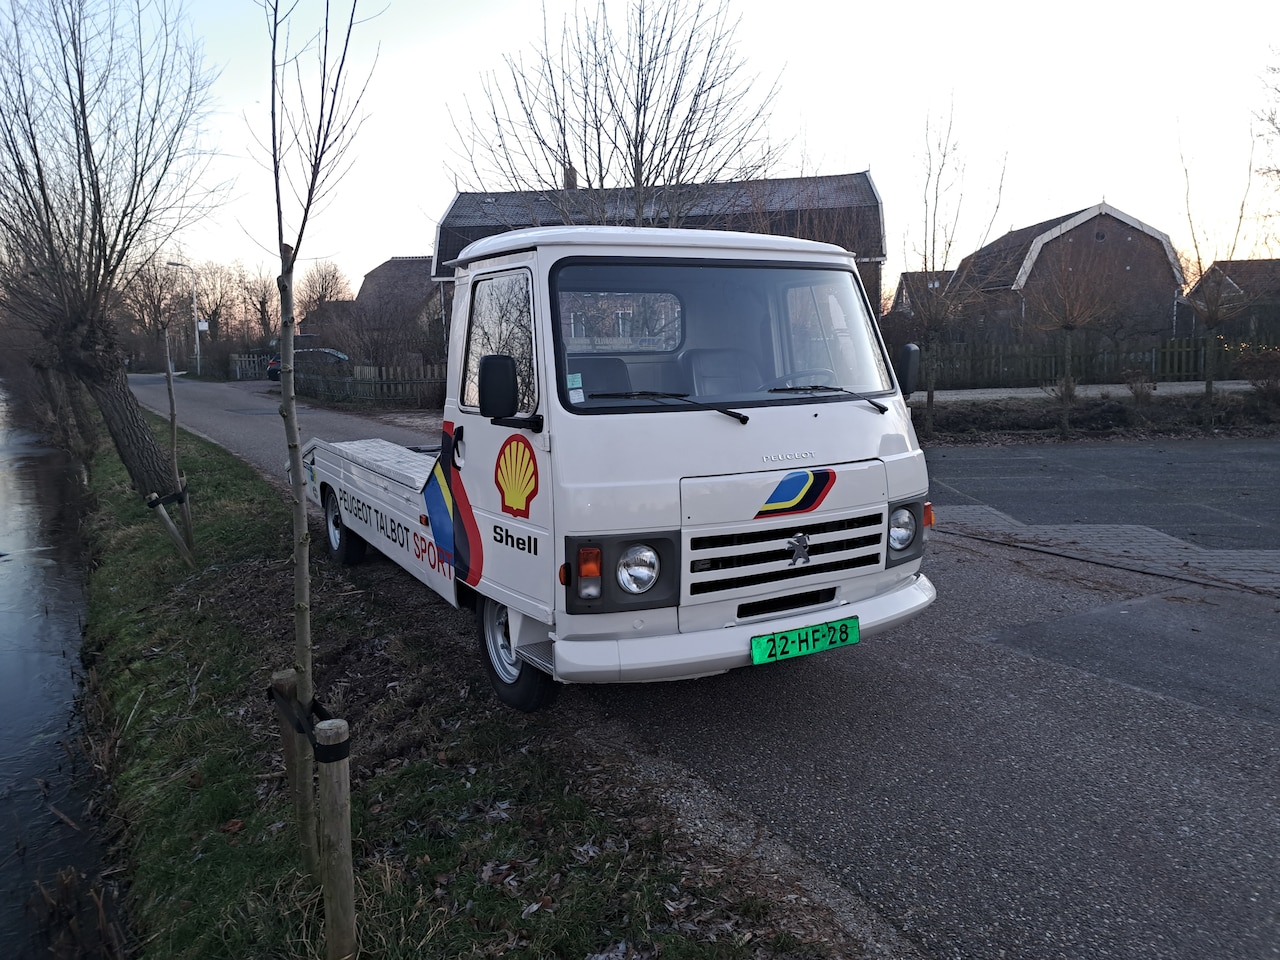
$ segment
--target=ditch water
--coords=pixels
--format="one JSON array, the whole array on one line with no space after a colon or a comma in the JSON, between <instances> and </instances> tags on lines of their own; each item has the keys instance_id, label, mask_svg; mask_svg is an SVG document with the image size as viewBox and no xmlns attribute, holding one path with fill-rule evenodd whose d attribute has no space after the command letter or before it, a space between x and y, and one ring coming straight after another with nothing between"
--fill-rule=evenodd
<instances>
[{"instance_id":1,"label":"ditch water","mask_svg":"<svg viewBox=\"0 0 1280 960\"><path fill-rule=\"evenodd\" d=\"M87 811L90 796L84 781L87 763L78 749L82 725L76 706L81 671L79 655L86 600L86 566L79 537L76 468L67 456L48 447L15 422L15 406L0 389L0 931L0 957L13 958L102 955L86 938L97 940L95 911L89 891L101 867L100 847ZM77 908L91 912L67 927ZM49 895L48 901L40 894L37 882Z\"/></svg>"}]
</instances>

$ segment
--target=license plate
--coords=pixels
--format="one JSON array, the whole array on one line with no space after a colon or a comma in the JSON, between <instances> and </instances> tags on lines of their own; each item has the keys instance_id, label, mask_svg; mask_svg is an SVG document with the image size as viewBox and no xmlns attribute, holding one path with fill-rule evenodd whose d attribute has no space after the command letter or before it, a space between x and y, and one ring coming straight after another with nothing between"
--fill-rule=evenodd
<instances>
[{"instance_id":1,"label":"license plate","mask_svg":"<svg viewBox=\"0 0 1280 960\"><path fill-rule=\"evenodd\" d=\"M859 622L856 616L782 632L752 637L751 642L752 663L757 665L814 653L833 648L859 643Z\"/></svg>"}]
</instances>

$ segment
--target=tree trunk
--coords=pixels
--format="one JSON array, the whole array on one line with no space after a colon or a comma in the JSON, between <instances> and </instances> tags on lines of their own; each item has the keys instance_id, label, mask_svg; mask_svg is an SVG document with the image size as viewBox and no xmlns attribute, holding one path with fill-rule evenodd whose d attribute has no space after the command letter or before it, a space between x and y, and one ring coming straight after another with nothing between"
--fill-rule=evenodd
<instances>
[{"instance_id":1,"label":"tree trunk","mask_svg":"<svg viewBox=\"0 0 1280 960\"><path fill-rule=\"evenodd\" d=\"M937 377L937 348L939 338L935 331L931 330L926 333L925 342L926 346L924 362L926 397L924 427L923 434L926 439L932 439L934 431L935 399L935 392Z\"/></svg>"},{"instance_id":2,"label":"tree trunk","mask_svg":"<svg viewBox=\"0 0 1280 960\"><path fill-rule=\"evenodd\" d=\"M80 372L81 379L98 406L117 451L138 493L145 497L153 493L164 496L174 492L170 466L153 431L144 416L141 408L131 391L122 365L105 365L91 372Z\"/></svg>"},{"instance_id":3,"label":"tree trunk","mask_svg":"<svg viewBox=\"0 0 1280 960\"><path fill-rule=\"evenodd\" d=\"M1218 356L1217 339L1214 330L1206 326L1205 333L1204 379L1205 386L1206 418L1211 419L1212 415L1207 408L1213 399Z\"/></svg>"},{"instance_id":4,"label":"tree trunk","mask_svg":"<svg viewBox=\"0 0 1280 960\"><path fill-rule=\"evenodd\" d=\"M1060 402L1061 406L1060 417L1060 426L1061 434L1064 438L1070 435L1070 413L1074 397L1075 385L1072 375L1073 361L1073 328L1067 327L1064 331L1063 359L1064 365L1063 374L1059 384Z\"/></svg>"},{"instance_id":5,"label":"tree trunk","mask_svg":"<svg viewBox=\"0 0 1280 960\"><path fill-rule=\"evenodd\" d=\"M278 280L281 305L281 415L284 421L291 484L294 544L295 669L297 676L297 696L301 709L310 716L314 697L312 662L309 555L310 538L308 525L305 474L302 467L300 434L297 415L294 373L294 338L295 328L293 276L293 250L286 246L282 251L283 270ZM298 777L308 788L297 793L297 815L305 870L314 878L320 880L320 864L314 795L311 788L315 760L306 740L299 743Z\"/></svg>"}]
</instances>

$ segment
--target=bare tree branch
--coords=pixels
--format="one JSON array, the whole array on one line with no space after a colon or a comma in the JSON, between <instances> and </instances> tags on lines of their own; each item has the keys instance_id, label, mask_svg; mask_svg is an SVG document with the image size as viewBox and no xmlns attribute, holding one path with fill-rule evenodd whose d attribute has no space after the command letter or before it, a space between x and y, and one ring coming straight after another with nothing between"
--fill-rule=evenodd
<instances>
[{"instance_id":1,"label":"bare tree branch","mask_svg":"<svg viewBox=\"0 0 1280 960\"><path fill-rule=\"evenodd\" d=\"M768 111L776 96L777 84L758 94L756 76L749 75L735 45L738 21L730 19L728 2L705 0L639 0L626 6L625 32L616 34L601 0L592 13L578 13L564 22L558 44L553 45L544 14L543 37L528 65L519 55L506 56L504 74L483 77L480 110L468 106L465 126L454 120L470 188L541 192L562 204L562 219L573 222L680 225L694 199L688 185L760 178L778 153L768 139ZM630 189L626 208L611 190Z\"/></svg>"},{"instance_id":2,"label":"bare tree branch","mask_svg":"<svg viewBox=\"0 0 1280 960\"><path fill-rule=\"evenodd\" d=\"M95 400L133 482L142 496L170 493L170 470L127 384L112 307L121 289L175 232L202 214L213 195L201 185L207 157L198 144L199 125L205 115L212 76L202 68L200 46L184 31L181 6L168 0L44 0L40 3L10 3L0 17L0 252L8 315L41 331L47 354L37 362L80 380Z\"/></svg>"}]
</instances>

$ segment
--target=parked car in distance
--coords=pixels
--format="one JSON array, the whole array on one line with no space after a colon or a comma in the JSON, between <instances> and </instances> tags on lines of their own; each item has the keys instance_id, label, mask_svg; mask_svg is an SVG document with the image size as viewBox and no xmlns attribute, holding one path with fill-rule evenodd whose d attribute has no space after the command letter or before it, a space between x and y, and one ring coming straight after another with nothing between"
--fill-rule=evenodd
<instances>
[{"instance_id":1,"label":"parked car in distance","mask_svg":"<svg viewBox=\"0 0 1280 960\"><path fill-rule=\"evenodd\" d=\"M333 348L302 348L294 350L294 367L296 372L309 373L318 376L348 376L350 372L349 358L346 354ZM267 378L272 381L280 381L281 356L277 354L272 356L267 365Z\"/></svg>"},{"instance_id":2,"label":"parked car in distance","mask_svg":"<svg viewBox=\"0 0 1280 960\"><path fill-rule=\"evenodd\" d=\"M295 349L294 354L295 371L320 376L350 376L350 361L348 355L335 349L323 347Z\"/></svg>"}]
</instances>

